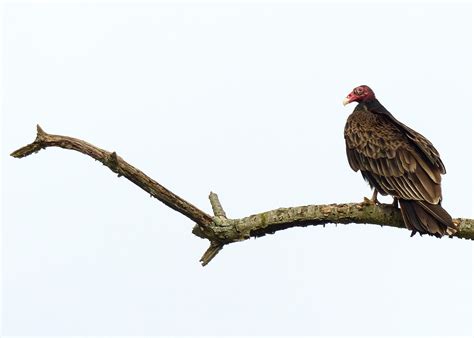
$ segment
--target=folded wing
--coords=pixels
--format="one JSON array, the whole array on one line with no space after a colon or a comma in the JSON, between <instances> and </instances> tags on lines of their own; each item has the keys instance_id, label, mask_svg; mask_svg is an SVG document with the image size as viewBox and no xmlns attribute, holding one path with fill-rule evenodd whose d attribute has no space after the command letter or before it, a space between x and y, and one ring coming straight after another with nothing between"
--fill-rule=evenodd
<instances>
[{"instance_id":1,"label":"folded wing","mask_svg":"<svg viewBox=\"0 0 474 338\"><path fill-rule=\"evenodd\" d=\"M408 200L419 200L437 204L441 201L441 174L445 172L444 167L436 150L426 138L411 129L411 133L402 133L392 122L388 116L378 116L379 122L376 129L357 128L357 124L346 126L346 150L349 163L354 172L360 170L364 178L383 195L388 195Z\"/></svg>"}]
</instances>

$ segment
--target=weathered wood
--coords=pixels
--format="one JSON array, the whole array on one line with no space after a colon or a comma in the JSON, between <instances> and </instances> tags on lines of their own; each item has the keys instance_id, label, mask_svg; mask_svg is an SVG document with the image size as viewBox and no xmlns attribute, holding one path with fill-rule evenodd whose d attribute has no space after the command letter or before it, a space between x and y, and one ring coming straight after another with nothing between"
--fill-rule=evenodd
<instances>
[{"instance_id":1,"label":"weathered wood","mask_svg":"<svg viewBox=\"0 0 474 338\"><path fill-rule=\"evenodd\" d=\"M305 227L311 225L338 224L369 224L406 229L399 209L390 204L380 204L376 205L365 202L360 203L348 203L321 205L311 205L277 209L260 213L239 219L222 220L220 225L212 224L205 234L197 225L192 232L197 236L204 238L210 238L209 231L213 238L223 243L230 243L245 240L252 237L260 237L293 227ZM452 237L474 240L474 220L459 218L454 220L459 226L459 230Z\"/></svg>"},{"instance_id":2,"label":"weathered wood","mask_svg":"<svg viewBox=\"0 0 474 338\"><path fill-rule=\"evenodd\" d=\"M74 150L89 156L99 161L119 176L123 176L160 201L169 207L177 211L202 226L206 226L213 223L212 217L185 200L173 193L145 174L125 161L114 152L109 152L79 139L66 136L47 134L38 124L37 129L37 136L34 142L23 147L11 153L11 157L22 158L37 152L48 147L58 147L66 149Z\"/></svg>"}]
</instances>

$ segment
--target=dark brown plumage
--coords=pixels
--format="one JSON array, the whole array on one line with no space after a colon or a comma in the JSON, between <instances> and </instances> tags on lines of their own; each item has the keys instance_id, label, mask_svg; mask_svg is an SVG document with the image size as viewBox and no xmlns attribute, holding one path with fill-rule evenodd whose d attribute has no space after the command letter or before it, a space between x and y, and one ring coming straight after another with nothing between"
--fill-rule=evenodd
<instances>
[{"instance_id":1,"label":"dark brown plumage","mask_svg":"<svg viewBox=\"0 0 474 338\"><path fill-rule=\"evenodd\" d=\"M441 190L441 175L446 173L445 167L436 149L425 137L395 119L391 113L380 104L373 92L368 86L358 86L344 100L344 105L354 101L359 102L352 114L348 117L344 132L347 157L351 168L355 171L360 171L362 175L375 190L374 199L376 199L376 193L393 196L400 204L401 211L406 227L411 230L413 236L417 231L421 234L430 234L438 237L456 232L456 227L451 217L441 206L442 195Z\"/></svg>"}]
</instances>

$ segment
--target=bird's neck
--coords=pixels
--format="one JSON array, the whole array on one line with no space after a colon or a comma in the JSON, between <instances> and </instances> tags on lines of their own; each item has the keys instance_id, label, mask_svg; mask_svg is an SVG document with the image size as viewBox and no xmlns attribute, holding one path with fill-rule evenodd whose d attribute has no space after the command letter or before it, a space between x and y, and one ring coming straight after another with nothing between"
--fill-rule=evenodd
<instances>
[{"instance_id":1,"label":"bird's neck","mask_svg":"<svg viewBox=\"0 0 474 338\"><path fill-rule=\"evenodd\" d=\"M388 110L375 98L369 101L359 103L356 109L364 109L369 111L373 113L384 114L390 114Z\"/></svg>"}]
</instances>

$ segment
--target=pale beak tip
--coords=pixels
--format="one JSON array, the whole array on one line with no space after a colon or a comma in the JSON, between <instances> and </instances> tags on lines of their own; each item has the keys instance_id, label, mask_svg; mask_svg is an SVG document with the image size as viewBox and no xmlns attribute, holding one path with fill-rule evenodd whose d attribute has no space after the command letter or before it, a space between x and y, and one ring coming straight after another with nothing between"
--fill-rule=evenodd
<instances>
[{"instance_id":1,"label":"pale beak tip","mask_svg":"<svg viewBox=\"0 0 474 338\"><path fill-rule=\"evenodd\" d=\"M348 97L344 98L342 102L345 107L348 103L350 103L349 99L347 98Z\"/></svg>"}]
</instances>

